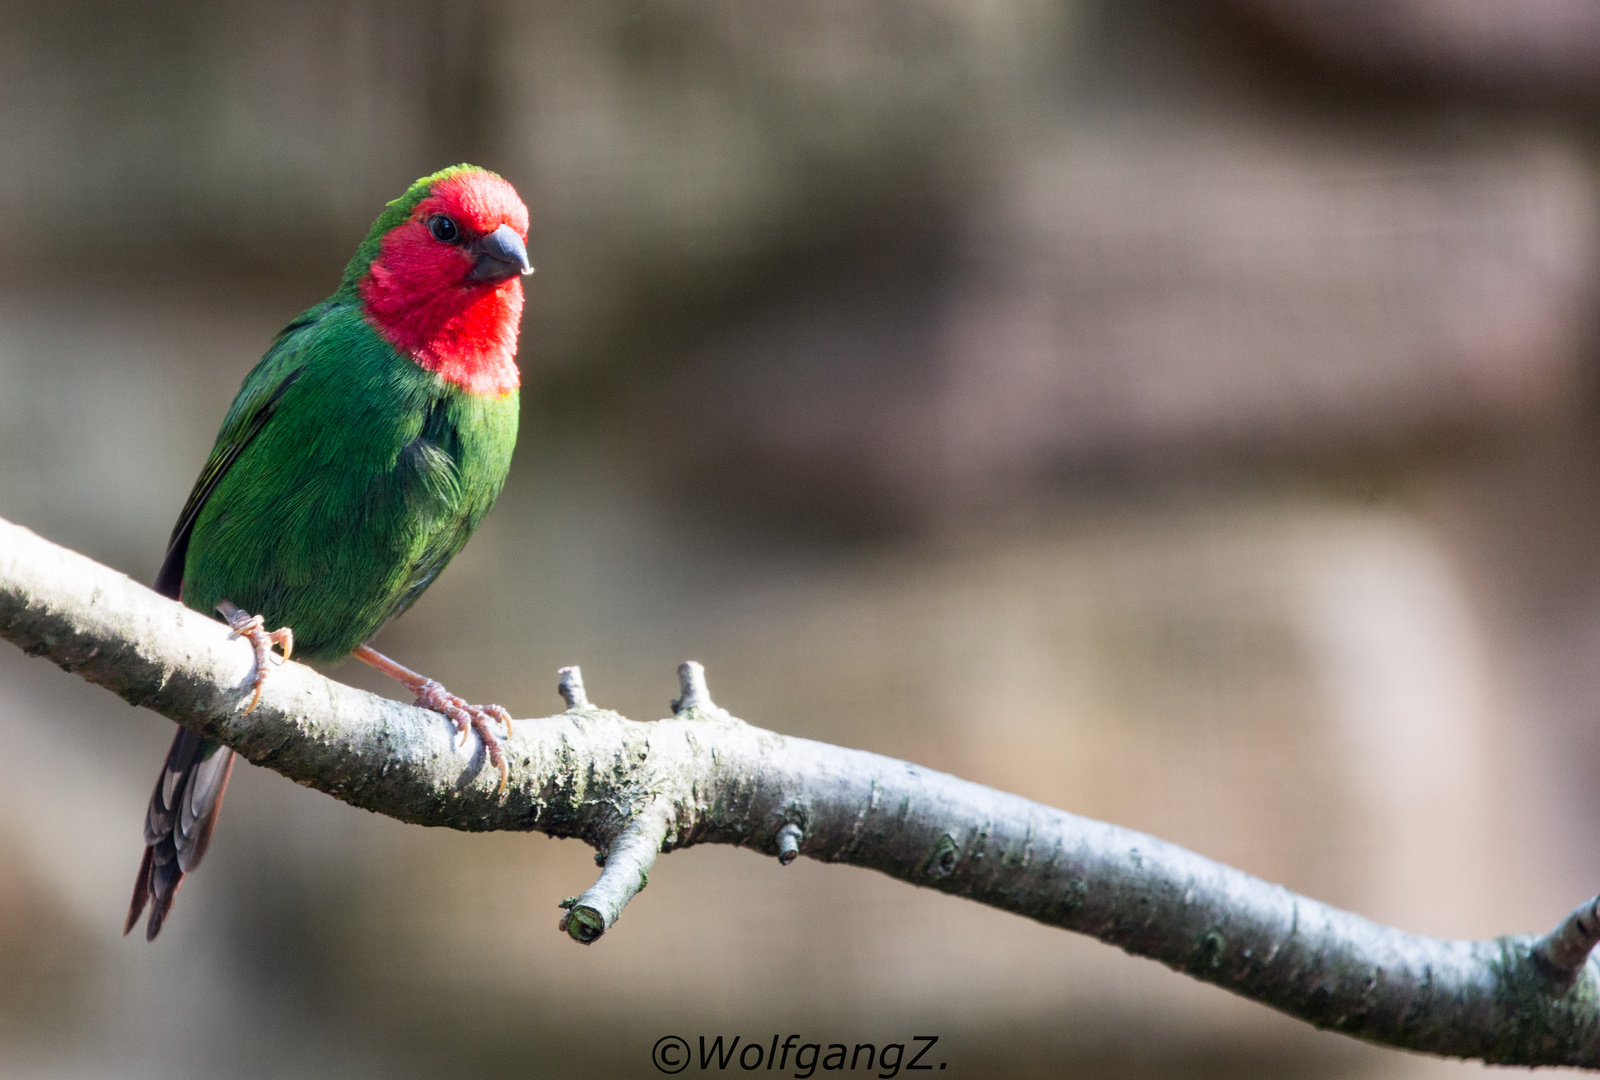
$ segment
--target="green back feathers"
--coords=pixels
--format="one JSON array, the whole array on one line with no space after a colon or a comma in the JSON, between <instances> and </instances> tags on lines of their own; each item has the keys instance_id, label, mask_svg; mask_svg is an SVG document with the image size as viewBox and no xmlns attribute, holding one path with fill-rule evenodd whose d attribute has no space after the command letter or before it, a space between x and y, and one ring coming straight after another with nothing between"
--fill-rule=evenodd
<instances>
[{"instance_id":1,"label":"green back feathers","mask_svg":"<svg viewBox=\"0 0 1600 1080\"><path fill-rule=\"evenodd\" d=\"M345 269L339 293L349 295L355 292L357 284L366 273L379 251L383 237L392 229L408 220L418 204L430 194L436 184L467 172L489 172L474 165L464 163L448 167L414 182L402 196L388 203L386 209L376 220Z\"/></svg>"}]
</instances>

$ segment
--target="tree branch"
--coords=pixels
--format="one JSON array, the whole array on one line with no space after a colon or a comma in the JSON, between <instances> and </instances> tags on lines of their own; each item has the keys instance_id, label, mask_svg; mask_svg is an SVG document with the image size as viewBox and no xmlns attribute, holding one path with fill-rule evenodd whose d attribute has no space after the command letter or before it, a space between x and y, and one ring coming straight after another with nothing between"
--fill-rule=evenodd
<instances>
[{"instance_id":1,"label":"tree branch","mask_svg":"<svg viewBox=\"0 0 1600 1080\"><path fill-rule=\"evenodd\" d=\"M254 712L242 716L254 663L249 645L228 638L228 628L15 525L0 520L0 637L233 748L252 761L350 803L405 821L471 830L535 830L592 843L604 867L593 887L566 902L561 927L577 940L591 943L611 928L646 878L657 853L697 843L733 843L790 861L797 855L857 865L1101 939L1319 1026L1381 1044L1506 1064L1600 1066L1600 962L1590 955L1600 936L1600 897L1583 904L1549 934L1450 942L1407 934L1298 895L1150 836L1077 816L901 761L760 730L713 704L699 664L683 664L674 718L640 724L588 703L577 668L561 671L564 714L519 722L505 745L512 781L502 794L477 742L457 750L450 724L438 715L338 684L297 663L276 667Z\"/></svg>"}]
</instances>

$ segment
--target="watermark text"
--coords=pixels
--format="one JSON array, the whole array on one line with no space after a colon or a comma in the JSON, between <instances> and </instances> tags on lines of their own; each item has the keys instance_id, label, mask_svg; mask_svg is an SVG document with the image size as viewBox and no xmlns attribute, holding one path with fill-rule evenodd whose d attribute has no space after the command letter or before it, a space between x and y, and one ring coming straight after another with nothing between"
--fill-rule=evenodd
<instances>
[{"instance_id":1,"label":"watermark text","mask_svg":"<svg viewBox=\"0 0 1600 1080\"><path fill-rule=\"evenodd\" d=\"M889 1080L903 1073L942 1070L947 1066L935 1049L940 1039L935 1035L914 1035L907 1041L845 1043L802 1040L798 1033L782 1037L774 1033L769 1040L747 1040L742 1036L698 1036L694 1044L679 1035L665 1035L655 1043L651 1058L658 1071L671 1075L687 1072L771 1072L808 1080L819 1072L850 1072Z\"/></svg>"}]
</instances>

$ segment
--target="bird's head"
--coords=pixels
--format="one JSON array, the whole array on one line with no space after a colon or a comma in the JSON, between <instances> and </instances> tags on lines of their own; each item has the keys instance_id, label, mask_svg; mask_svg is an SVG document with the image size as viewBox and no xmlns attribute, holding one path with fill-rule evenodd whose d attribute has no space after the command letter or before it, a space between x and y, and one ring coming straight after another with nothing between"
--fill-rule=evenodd
<instances>
[{"instance_id":1,"label":"bird's head","mask_svg":"<svg viewBox=\"0 0 1600 1080\"><path fill-rule=\"evenodd\" d=\"M529 217L513 186L495 173L462 164L421 179L385 209L347 269L344 283L361 298L369 323L394 347L408 354L422 366L475 393L503 394L519 384L514 358L523 299L521 277L532 272L525 247Z\"/></svg>"}]
</instances>

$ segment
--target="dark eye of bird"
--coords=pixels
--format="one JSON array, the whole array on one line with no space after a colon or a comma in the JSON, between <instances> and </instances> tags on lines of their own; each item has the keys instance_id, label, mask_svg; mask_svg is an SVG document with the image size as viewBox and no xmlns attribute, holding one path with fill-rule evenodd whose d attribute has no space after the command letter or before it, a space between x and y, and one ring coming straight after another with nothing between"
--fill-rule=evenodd
<instances>
[{"instance_id":1,"label":"dark eye of bird","mask_svg":"<svg viewBox=\"0 0 1600 1080\"><path fill-rule=\"evenodd\" d=\"M431 235L440 242L453 244L461 238L458 226L449 216L437 214L430 217L426 223Z\"/></svg>"}]
</instances>

